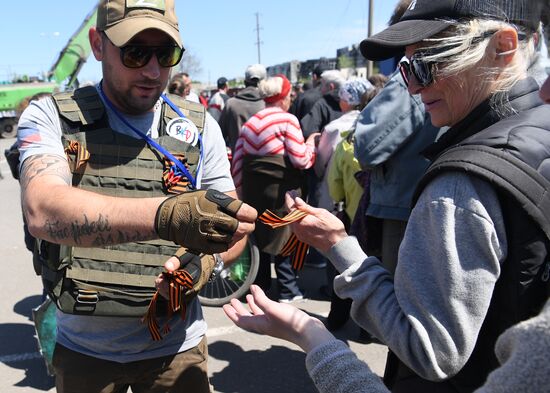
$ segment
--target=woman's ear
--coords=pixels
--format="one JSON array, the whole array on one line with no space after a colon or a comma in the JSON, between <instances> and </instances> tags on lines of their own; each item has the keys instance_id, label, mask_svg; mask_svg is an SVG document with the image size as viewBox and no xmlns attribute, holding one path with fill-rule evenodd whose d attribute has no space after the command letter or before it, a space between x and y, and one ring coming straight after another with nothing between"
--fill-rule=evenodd
<instances>
[{"instance_id":1,"label":"woman's ear","mask_svg":"<svg viewBox=\"0 0 550 393\"><path fill-rule=\"evenodd\" d=\"M518 48L518 33L514 28L510 27L500 29L498 32L496 32L492 40L494 51L494 60L497 62L504 62L504 64L508 64L513 58Z\"/></svg>"},{"instance_id":2,"label":"woman's ear","mask_svg":"<svg viewBox=\"0 0 550 393\"><path fill-rule=\"evenodd\" d=\"M102 39L101 32L96 29L95 27L91 27L89 31L89 39L92 51L97 61L101 61L103 57L103 44Z\"/></svg>"}]
</instances>

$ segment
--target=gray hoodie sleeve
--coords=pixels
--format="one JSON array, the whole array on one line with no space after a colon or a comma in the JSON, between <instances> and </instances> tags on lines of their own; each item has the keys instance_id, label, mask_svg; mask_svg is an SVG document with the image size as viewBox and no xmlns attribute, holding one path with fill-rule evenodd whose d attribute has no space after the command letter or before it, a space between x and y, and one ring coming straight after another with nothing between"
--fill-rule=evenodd
<instances>
[{"instance_id":1,"label":"gray hoodie sleeve","mask_svg":"<svg viewBox=\"0 0 550 393\"><path fill-rule=\"evenodd\" d=\"M550 301L548 301L542 312L537 316L512 327L503 333L498 339L495 350L501 366L492 372L483 386L474 393L529 393L546 391L550 385L550 363L547 358L550 351ZM306 366L309 374L320 393L390 393L379 377L371 371L368 365L360 360L356 356L346 344L339 340L335 339L316 347L306 357Z\"/></svg>"},{"instance_id":2,"label":"gray hoodie sleeve","mask_svg":"<svg viewBox=\"0 0 550 393\"><path fill-rule=\"evenodd\" d=\"M497 195L487 183L460 173L448 173L438 177L427 186L413 210L400 248L395 282L376 258L365 256L354 237L346 238L331 249L328 256L342 274L335 279L335 291L340 297L353 299L351 314L354 320L384 342L412 369L425 379L440 380L456 374L468 360L490 303L495 283L500 274L500 264L506 255L506 243L505 230Z\"/></svg>"},{"instance_id":3,"label":"gray hoodie sleeve","mask_svg":"<svg viewBox=\"0 0 550 393\"><path fill-rule=\"evenodd\" d=\"M378 376L371 371L367 364L358 359L351 349L343 342L335 339L317 347L308 354L306 358L306 368L316 387L320 393L390 393Z\"/></svg>"}]
</instances>

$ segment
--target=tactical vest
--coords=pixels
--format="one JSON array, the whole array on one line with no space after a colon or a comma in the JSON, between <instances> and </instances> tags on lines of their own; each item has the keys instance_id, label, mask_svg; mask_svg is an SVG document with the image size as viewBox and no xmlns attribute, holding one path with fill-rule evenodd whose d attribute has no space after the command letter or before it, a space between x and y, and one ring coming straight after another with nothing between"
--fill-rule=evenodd
<instances>
[{"instance_id":1,"label":"tactical vest","mask_svg":"<svg viewBox=\"0 0 550 393\"><path fill-rule=\"evenodd\" d=\"M414 197L415 203L426 185L437 176L445 172L460 171L482 179L493 186L498 196L505 224L508 248L507 257L501 265L501 273L495 287L489 308L470 359L458 374L442 382L432 382L419 377L393 354L389 353L384 380L392 392L471 392L482 385L490 372L500 365L493 351L498 336L511 326L539 314L549 295L550 281L550 173L545 169L550 149L550 106L535 102L535 107L503 120L478 133L443 152L431 165L420 182Z\"/></svg>"},{"instance_id":2,"label":"tactical vest","mask_svg":"<svg viewBox=\"0 0 550 393\"><path fill-rule=\"evenodd\" d=\"M38 253L42 266L41 273L45 287L59 309L69 314L90 314L104 316L143 316L155 291L155 279L163 270L164 262L180 248L173 243L163 240L133 241L120 234L118 239L103 239L98 237L98 246L93 248L61 246L43 241L39 242ZM115 197L143 198L163 196L169 193L162 178L165 167L164 156L144 141L121 134L110 128L105 108L95 88L90 86L68 93L55 94L53 98L59 112L62 128L62 140L73 176L71 185L85 190ZM183 157L189 172L195 176L200 156L200 139L194 146L167 135L165 128L170 120L179 117L167 104L162 103L158 143L178 158ZM201 134L205 123L205 111L202 105L183 100L177 96L169 97L195 125ZM79 151L89 153L87 160L83 164ZM101 217L94 224L96 228L106 224ZM113 242L119 244L102 246Z\"/></svg>"}]
</instances>

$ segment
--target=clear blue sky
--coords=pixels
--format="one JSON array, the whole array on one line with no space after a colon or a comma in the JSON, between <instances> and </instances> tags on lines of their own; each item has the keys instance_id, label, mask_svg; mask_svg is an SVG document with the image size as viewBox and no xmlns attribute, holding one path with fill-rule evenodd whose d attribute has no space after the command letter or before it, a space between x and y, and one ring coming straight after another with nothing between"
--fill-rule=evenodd
<instances>
[{"instance_id":1,"label":"clear blue sky","mask_svg":"<svg viewBox=\"0 0 550 393\"><path fill-rule=\"evenodd\" d=\"M256 29L256 13L259 13L261 49L261 62L267 66L294 60L302 61L323 56L334 57L338 48L358 43L367 35L368 23L368 0L280 0L276 1L224 0L176 0L176 10L179 18L181 35L186 49L200 61L202 72L191 77L195 80L214 83L219 76L230 78L242 76L247 65L257 62ZM15 74L37 75L48 71L67 41L80 25L85 17L93 8L98 0L29 0L22 5L16 2L6 3L2 10L2 23L0 27L0 47L3 53L0 59L0 80L6 80ZM398 0L374 0L374 33L384 28ZM98 81L101 77L101 66L91 55L79 76L80 81Z\"/></svg>"}]
</instances>

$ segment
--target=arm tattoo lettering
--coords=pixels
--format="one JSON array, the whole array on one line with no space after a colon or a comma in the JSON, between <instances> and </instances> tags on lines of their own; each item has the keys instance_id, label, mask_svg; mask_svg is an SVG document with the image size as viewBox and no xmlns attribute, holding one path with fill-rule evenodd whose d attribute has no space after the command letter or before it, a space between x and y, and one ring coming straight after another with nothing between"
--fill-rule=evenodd
<instances>
[{"instance_id":1,"label":"arm tattoo lettering","mask_svg":"<svg viewBox=\"0 0 550 393\"><path fill-rule=\"evenodd\" d=\"M75 243L80 244L83 236L89 236L97 234L105 233L109 233L111 231L111 227L109 224L108 219L101 214L100 213L98 219L95 221L89 221L88 217L84 214L84 222L82 223L75 221L71 224L71 234Z\"/></svg>"},{"instance_id":2,"label":"arm tattoo lettering","mask_svg":"<svg viewBox=\"0 0 550 393\"><path fill-rule=\"evenodd\" d=\"M58 221L53 222L49 220L46 220L45 227L46 232L54 241L58 241L66 239L70 236L69 228Z\"/></svg>"},{"instance_id":3,"label":"arm tattoo lettering","mask_svg":"<svg viewBox=\"0 0 550 393\"><path fill-rule=\"evenodd\" d=\"M25 192L30 182L37 177L44 175L48 175L60 177L67 185L71 185L72 177L66 160L61 157L53 155L36 155L30 157L24 161L21 172L20 181L22 192Z\"/></svg>"},{"instance_id":4,"label":"arm tattoo lettering","mask_svg":"<svg viewBox=\"0 0 550 393\"><path fill-rule=\"evenodd\" d=\"M131 232L127 232L120 230L113 230L106 215L99 214L97 219L92 221L87 215L83 215L83 221L77 220L70 223L63 223L59 221L53 221L47 220L44 227L45 231L53 240L61 243L65 243L67 239L71 239L75 245L90 244L94 247L99 247L132 242L144 241L156 237L154 232L144 234L137 231ZM87 240L86 238L95 236L95 238Z\"/></svg>"},{"instance_id":5,"label":"arm tattoo lettering","mask_svg":"<svg viewBox=\"0 0 550 393\"><path fill-rule=\"evenodd\" d=\"M58 220L54 222L47 219L44 228L45 230L52 239L56 241L62 241L71 238L75 244L82 244L83 237L95 235L101 235L105 233L109 234L112 230L107 217L99 214L98 219L91 222L87 215L83 215L83 222L76 220L70 223L63 223Z\"/></svg>"}]
</instances>

